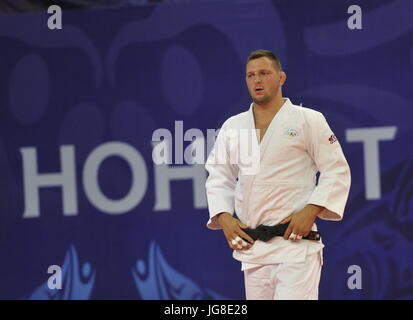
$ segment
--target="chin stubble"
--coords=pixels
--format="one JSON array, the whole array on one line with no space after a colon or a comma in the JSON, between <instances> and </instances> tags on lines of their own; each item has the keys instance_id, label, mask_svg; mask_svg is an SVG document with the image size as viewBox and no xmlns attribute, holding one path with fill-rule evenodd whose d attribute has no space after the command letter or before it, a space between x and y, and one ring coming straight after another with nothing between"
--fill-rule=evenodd
<instances>
[{"instance_id":1,"label":"chin stubble","mask_svg":"<svg viewBox=\"0 0 413 320\"><path fill-rule=\"evenodd\" d=\"M262 105L266 104L271 101L271 97L269 96L265 97L262 97L264 98L259 100L253 97L253 102L258 105Z\"/></svg>"}]
</instances>

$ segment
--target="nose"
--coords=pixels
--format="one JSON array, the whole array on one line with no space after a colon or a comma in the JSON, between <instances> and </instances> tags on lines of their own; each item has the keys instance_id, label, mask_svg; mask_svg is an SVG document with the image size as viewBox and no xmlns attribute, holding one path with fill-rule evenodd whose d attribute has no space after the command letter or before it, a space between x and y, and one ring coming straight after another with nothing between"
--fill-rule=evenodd
<instances>
[{"instance_id":1,"label":"nose","mask_svg":"<svg viewBox=\"0 0 413 320\"><path fill-rule=\"evenodd\" d=\"M260 83L261 81L261 77L258 75L257 75L254 80L254 83Z\"/></svg>"}]
</instances>

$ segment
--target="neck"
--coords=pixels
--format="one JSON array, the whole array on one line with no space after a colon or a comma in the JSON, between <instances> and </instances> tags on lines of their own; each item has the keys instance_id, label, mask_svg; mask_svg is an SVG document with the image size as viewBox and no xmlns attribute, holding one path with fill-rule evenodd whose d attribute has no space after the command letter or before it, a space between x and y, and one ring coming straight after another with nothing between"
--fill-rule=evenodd
<instances>
[{"instance_id":1,"label":"neck","mask_svg":"<svg viewBox=\"0 0 413 320\"><path fill-rule=\"evenodd\" d=\"M279 92L274 98L266 104L257 105L254 101L253 105L253 109L255 113L256 112L264 114L276 114L285 102L285 98L283 98L281 92Z\"/></svg>"}]
</instances>

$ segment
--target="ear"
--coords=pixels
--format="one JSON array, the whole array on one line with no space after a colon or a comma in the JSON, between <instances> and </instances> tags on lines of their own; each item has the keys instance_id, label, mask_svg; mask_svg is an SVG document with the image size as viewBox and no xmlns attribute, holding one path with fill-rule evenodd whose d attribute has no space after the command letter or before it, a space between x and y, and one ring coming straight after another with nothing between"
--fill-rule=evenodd
<instances>
[{"instance_id":1,"label":"ear","mask_svg":"<svg viewBox=\"0 0 413 320\"><path fill-rule=\"evenodd\" d=\"M281 71L280 74L280 85L282 86L285 82L287 78L287 76L285 72L283 71Z\"/></svg>"}]
</instances>

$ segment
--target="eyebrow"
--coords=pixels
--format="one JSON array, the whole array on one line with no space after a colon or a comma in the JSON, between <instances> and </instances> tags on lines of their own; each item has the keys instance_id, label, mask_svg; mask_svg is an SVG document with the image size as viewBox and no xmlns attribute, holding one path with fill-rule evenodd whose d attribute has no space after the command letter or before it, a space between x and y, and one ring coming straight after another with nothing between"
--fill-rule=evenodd
<instances>
[{"instance_id":1,"label":"eyebrow","mask_svg":"<svg viewBox=\"0 0 413 320\"><path fill-rule=\"evenodd\" d=\"M266 71L273 72L271 70L267 69L262 69L258 70L258 72L262 71ZM254 73L254 71L248 71L247 74Z\"/></svg>"}]
</instances>

